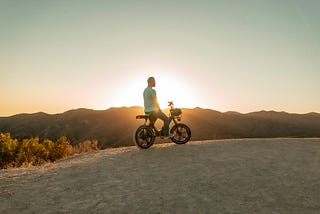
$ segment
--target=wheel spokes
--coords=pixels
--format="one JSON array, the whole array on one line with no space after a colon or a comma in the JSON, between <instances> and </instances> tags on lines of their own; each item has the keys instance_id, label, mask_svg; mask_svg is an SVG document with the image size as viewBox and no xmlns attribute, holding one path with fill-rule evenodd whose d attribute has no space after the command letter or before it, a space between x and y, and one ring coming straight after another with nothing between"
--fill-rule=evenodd
<instances>
[{"instance_id":1,"label":"wheel spokes","mask_svg":"<svg viewBox=\"0 0 320 214\"><path fill-rule=\"evenodd\" d=\"M146 128L142 128L138 131L137 135L137 139L136 139L138 144L143 147L148 148L152 142L153 141L152 136L153 138L151 131Z\"/></svg>"},{"instance_id":2,"label":"wheel spokes","mask_svg":"<svg viewBox=\"0 0 320 214\"><path fill-rule=\"evenodd\" d=\"M188 136L187 130L185 128L181 127L177 127L177 128L174 135L175 138L180 141L185 140Z\"/></svg>"}]
</instances>

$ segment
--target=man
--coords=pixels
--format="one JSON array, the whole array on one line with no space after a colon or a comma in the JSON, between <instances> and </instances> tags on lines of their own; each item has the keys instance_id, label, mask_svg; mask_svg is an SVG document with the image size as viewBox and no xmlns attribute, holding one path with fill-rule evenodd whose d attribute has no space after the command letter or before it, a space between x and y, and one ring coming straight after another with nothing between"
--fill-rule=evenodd
<instances>
[{"instance_id":1,"label":"man","mask_svg":"<svg viewBox=\"0 0 320 214\"><path fill-rule=\"evenodd\" d=\"M144 110L146 114L149 114L150 119L154 121L155 122L158 118L162 120L164 124L163 123L162 132L163 136L168 139L169 138L173 137L174 136L169 134L169 119L161 110L157 99L156 92L153 88L156 84L155 79L154 77L149 77L147 81L148 83L148 87L144 90L143 94L144 102Z\"/></svg>"}]
</instances>

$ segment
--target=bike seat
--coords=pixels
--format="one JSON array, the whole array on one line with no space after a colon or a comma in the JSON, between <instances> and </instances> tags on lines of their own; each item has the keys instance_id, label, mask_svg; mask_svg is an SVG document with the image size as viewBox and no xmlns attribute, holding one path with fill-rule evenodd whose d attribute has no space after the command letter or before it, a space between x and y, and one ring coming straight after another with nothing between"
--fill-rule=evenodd
<instances>
[{"instance_id":1,"label":"bike seat","mask_svg":"<svg viewBox=\"0 0 320 214\"><path fill-rule=\"evenodd\" d=\"M137 114L136 119L148 119L149 117L149 115L138 115Z\"/></svg>"}]
</instances>

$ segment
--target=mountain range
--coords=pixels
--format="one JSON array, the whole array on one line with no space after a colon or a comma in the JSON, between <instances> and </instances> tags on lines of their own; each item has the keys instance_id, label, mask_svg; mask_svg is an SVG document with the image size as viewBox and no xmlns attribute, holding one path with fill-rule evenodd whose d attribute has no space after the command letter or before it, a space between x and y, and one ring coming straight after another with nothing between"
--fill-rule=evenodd
<instances>
[{"instance_id":1,"label":"mountain range","mask_svg":"<svg viewBox=\"0 0 320 214\"><path fill-rule=\"evenodd\" d=\"M0 132L4 133L9 132L13 138L22 139L32 137L38 137L41 139L48 139L55 140L62 136L66 136L70 140L71 144L75 145L87 140L98 140L100 148L119 147L133 145L132 137L135 130L139 125L143 124L144 120L137 120L135 116L143 113L143 107L121 107L119 108L110 108L106 110L77 109L64 112L60 114L47 114L42 112L31 114L20 114L8 117L0 117ZM234 112L221 112L209 109L195 108L193 109L182 109L182 123L186 124L191 128L192 134L191 140L225 139L230 138L262 138L285 137L320 137L320 113L294 114L285 112L265 111L254 112L245 114ZM155 124L159 128L162 126L160 121Z\"/></svg>"}]
</instances>

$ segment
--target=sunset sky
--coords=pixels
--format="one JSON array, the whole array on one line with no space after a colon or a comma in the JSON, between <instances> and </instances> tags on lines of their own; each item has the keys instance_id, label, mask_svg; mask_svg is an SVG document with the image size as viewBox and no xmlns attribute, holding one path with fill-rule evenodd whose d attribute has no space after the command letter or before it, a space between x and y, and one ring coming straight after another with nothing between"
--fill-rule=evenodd
<instances>
[{"instance_id":1,"label":"sunset sky","mask_svg":"<svg viewBox=\"0 0 320 214\"><path fill-rule=\"evenodd\" d=\"M197 106L222 111L237 111L243 113L264 110L286 111L292 113L320 112L320 0L314 0L148 0L40 0L0 0L0 70L1 78L0 91L1 95L0 116L8 116L20 113L32 113L37 112L58 113L77 108L103 109L122 106L143 106L142 92L147 85L146 79L150 76L155 76L157 83L156 88L161 107L166 108L166 101L173 100L177 107L193 108Z\"/></svg>"}]
</instances>

